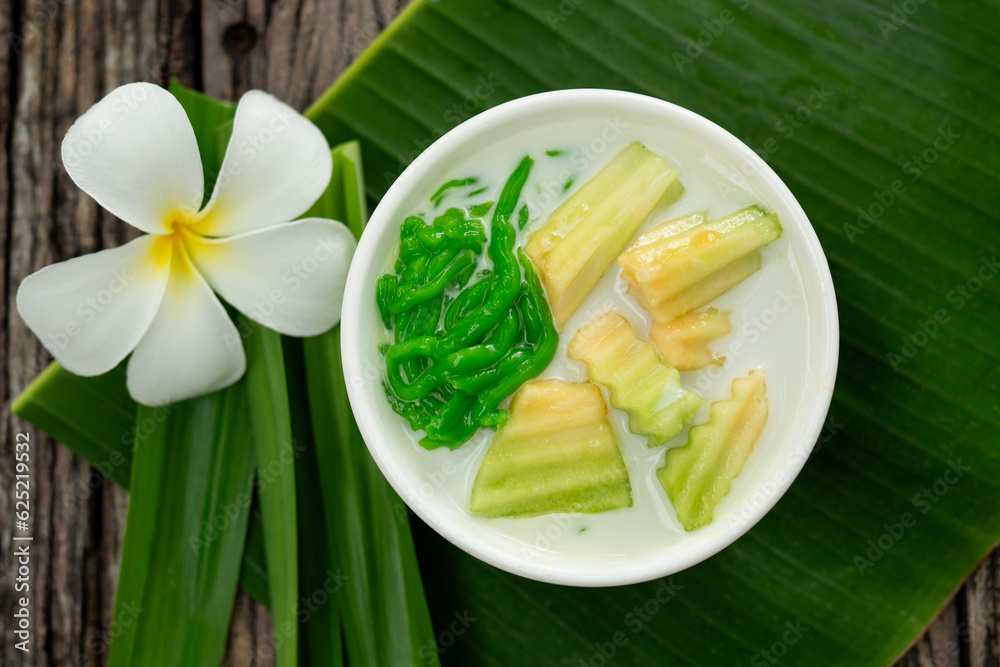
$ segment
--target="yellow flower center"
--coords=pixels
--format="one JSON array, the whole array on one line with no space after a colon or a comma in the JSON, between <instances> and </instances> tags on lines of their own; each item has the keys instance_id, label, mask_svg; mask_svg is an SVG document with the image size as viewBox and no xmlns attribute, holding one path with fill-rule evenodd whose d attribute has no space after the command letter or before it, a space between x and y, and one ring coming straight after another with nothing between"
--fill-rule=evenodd
<instances>
[{"instance_id":1,"label":"yellow flower center","mask_svg":"<svg viewBox=\"0 0 1000 667\"><path fill-rule=\"evenodd\" d=\"M188 243L199 235L191 229L198 221L187 214L178 212L170 215L165 221L165 225L169 231L156 239L153 248L153 258L156 263L162 266L171 265L173 269L183 270L190 267Z\"/></svg>"},{"instance_id":2,"label":"yellow flower center","mask_svg":"<svg viewBox=\"0 0 1000 667\"><path fill-rule=\"evenodd\" d=\"M176 212L167 217L166 226L169 230L169 234L173 235L179 232L184 232L195 223L195 219L191 216L181 212Z\"/></svg>"}]
</instances>

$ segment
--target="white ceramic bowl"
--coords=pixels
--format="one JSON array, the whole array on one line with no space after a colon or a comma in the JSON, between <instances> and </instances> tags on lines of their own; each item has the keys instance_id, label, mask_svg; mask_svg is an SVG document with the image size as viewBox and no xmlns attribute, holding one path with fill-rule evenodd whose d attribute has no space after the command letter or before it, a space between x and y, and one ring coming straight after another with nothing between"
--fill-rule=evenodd
<instances>
[{"instance_id":1,"label":"white ceramic bowl","mask_svg":"<svg viewBox=\"0 0 1000 667\"><path fill-rule=\"evenodd\" d=\"M681 107L649 97L614 90L562 90L521 98L481 113L439 138L400 175L377 207L360 241L347 280L341 328L344 366L352 409L374 460L402 499L434 530L473 556L509 572L547 582L581 586L610 586L650 580L688 568L730 545L771 509L791 484L808 457L823 428L834 385L838 355L838 320L833 286L825 256L805 213L781 180L750 148L713 122ZM468 498L456 497L455 489L469 489L471 479L441 484L456 469L450 457L463 462L463 447L453 452L427 452L415 446L402 419L391 410L382 387L384 365L376 346L383 330L374 299L374 285L395 255L400 222L470 155L518 135L545 136L547 131L574 122L593 126L598 122L627 128L632 135L681 143L701 151L700 160L731 182L753 193L763 205L779 214L804 298L804 328L774 330L799 340L777 342L803 346L804 367L792 369L802 381L784 392L796 394L793 408L773 410L766 430L748 464L709 527L675 536L661 545L607 557L583 555L551 544L542 533L535 542L509 539L486 520L467 513ZM768 368L769 396L772 375L782 372L780 360ZM726 382L710 400L729 395Z\"/></svg>"}]
</instances>

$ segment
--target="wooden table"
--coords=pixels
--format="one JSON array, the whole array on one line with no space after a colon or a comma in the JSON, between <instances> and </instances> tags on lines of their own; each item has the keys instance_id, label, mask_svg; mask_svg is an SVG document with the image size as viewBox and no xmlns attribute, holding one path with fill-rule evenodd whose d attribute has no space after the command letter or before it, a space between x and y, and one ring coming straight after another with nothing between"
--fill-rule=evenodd
<instances>
[{"instance_id":1,"label":"wooden table","mask_svg":"<svg viewBox=\"0 0 1000 667\"><path fill-rule=\"evenodd\" d=\"M47 264L126 242L135 232L105 212L72 184L59 163L59 143L73 120L117 84L141 80L165 84L172 77L214 96L233 100L249 88L263 88L302 110L317 97L398 12L401 3L396 0L152 0L141 2L103 0L0 0L0 35L7 35L0 51L0 234L4 240L0 286L7 299L0 301L0 402L0 564L9 573L12 554L11 525L3 523L12 513L13 433L31 427L10 415L7 403L49 362L46 353L13 310L14 292L23 277ZM0 662L4 665L96 665L105 663L128 495L112 484L97 483L87 498L60 492L87 483L96 472L68 450L31 429L36 436L33 475L35 527L34 652L27 656L14 649L9 620L15 594L9 579L0 582ZM929 667L1000 667L1000 554L993 552L899 665ZM254 657L269 642L270 616L242 593L236 601L225 665L267 664Z\"/></svg>"}]
</instances>

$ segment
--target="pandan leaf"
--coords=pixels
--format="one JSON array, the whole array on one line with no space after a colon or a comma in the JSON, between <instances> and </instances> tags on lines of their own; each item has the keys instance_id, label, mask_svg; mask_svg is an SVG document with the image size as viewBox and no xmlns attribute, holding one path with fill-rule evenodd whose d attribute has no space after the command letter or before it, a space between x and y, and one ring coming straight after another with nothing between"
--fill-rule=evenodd
<instances>
[{"instance_id":1,"label":"pandan leaf","mask_svg":"<svg viewBox=\"0 0 1000 667\"><path fill-rule=\"evenodd\" d=\"M343 569L339 556L327 536L327 522L323 506L321 482L310 417L302 344L300 339L282 337L293 440L295 444L295 474L298 553L299 619L299 664L314 667L338 667L344 664L343 634L341 627L341 611L344 583L348 576Z\"/></svg>"},{"instance_id":2,"label":"pandan leaf","mask_svg":"<svg viewBox=\"0 0 1000 667\"><path fill-rule=\"evenodd\" d=\"M131 489L121 567L116 597L108 665L112 667L156 665L184 667L197 664L218 665L225 649L252 499L255 457L253 449L246 388L241 382L221 392L162 408L139 407L136 416L137 431L131 468Z\"/></svg>"},{"instance_id":3,"label":"pandan leaf","mask_svg":"<svg viewBox=\"0 0 1000 667\"><path fill-rule=\"evenodd\" d=\"M292 429L281 335L240 316L241 329L248 332L243 341L247 357L246 387L249 397L248 405L258 466L258 494L268 575L269 597L275 632L275 654L277 667L293 667L298 663L298 559L295 467L296 448L292 439Z\"/></svg>"},{"instance_id":4,"label":"pandan leaf","mask_svg":"<svg viewBox=\"0 0 1000 667\"><path fill-rule=\"evenodd\" d=\"M347 652L350 664L371 667L386 665L439 665L437 647L409 526L407 509L386 481L368 453L350 409L341 362L339 326L324 335L303 339L305 370L321 488L331 553L337 554L347 577L342 602ZM309 214L341 219L359 236L367 219L363 188L361 155L357 143L349 143L334 149L334 174L330 188Z\"/></svg>"},{"instance_id":5,"label":"pandan leaf","mask_svg":"<svg viewBox=\"0 0 1000 667\"><path fill-rule=\"evenodd\" d=\"M99 472L127 490L130 488L133 451L139 435L151 429L156 422L147 420L137 422L137 406L126 391L124 365L104 375L93 377L77 377L53 361L12 404L12 411L67 446L90 463ZM264 605L268 603L266 565L255 500L252 505L240 579L240 587Z\"/></svg>"}]
</instances>

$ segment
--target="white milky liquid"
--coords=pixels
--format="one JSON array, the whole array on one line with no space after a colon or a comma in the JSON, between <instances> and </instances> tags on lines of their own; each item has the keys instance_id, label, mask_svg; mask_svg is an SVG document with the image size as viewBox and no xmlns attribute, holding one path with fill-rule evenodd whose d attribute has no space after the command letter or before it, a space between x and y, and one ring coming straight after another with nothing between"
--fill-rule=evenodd
<instances>
[{"instance_id":1,"label":"white milky liquid","mask_svg":"<svg viewBox=\"0 0 1000 667\"><path fill-rule=\"evenodd\" d=\"M733 184L732 174L740 166L720 164L691 138L599 118L529 130L471 156L443 180L473 176L480 181L474 186L455 191L438 206L412 211L428 219L448 208L496 200L507 177L526 153L536 159L520 202L528 204L532 218L518 241L542 224L555 207L634 139L640 141L676 169L686 192L672 204L651 213L639 234L665 221L702 211L711 220L752 204L769 205L752 192ZM801 408L808 361L807 316L803 286L786 236L763 250L763 268L710 305L729 312L733 332L711 343L712 351L726 356L725 366L682 374L683 385L709 401L692 420L695 425L707 420L710 402L729 397L730 382L756 368L765 370L770 415L765 430L732 490L715 512L715 523L736 519L756 486L779 462L779 444L774 437L775 425L794 417ZM592 515L548 515L527 519L476 519L532 557L544 559L547 552L604 558L613 567L614 559L658 549L685 536L655 472L662 464L666 449L685 444L689 427L662 447L648 448L646 438L629 432L626 414L608 405L609 415L630 475L633 507ZM627 293L617 264L613 264L562 332L557 354L542 376L580 382L588 379L583 364L566 358L566 344L581 326L610 309L628 317L639 336L646 337L652 319ZM401 417L398 428L410 434L425 480L463 511L467 511L473 482L494 432L483 429L457 450L424 450ZM484 186L489 190L468 199L462 194ZM561 151L559 156L546 156L548 150ZM572 186L564 194L563 187L572 178Z\"/></svg>"}]
</instances>

